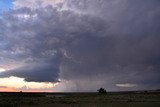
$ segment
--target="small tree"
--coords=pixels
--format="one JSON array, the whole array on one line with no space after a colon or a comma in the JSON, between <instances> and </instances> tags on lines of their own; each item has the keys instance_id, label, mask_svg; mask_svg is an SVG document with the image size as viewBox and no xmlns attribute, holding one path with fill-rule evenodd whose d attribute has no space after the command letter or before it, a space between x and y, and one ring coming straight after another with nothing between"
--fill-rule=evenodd
<instances>
[{"instance_id":1,"label":"small tree","mask_svg":"<svg viewBox=\"0 0 160 107\"><path fill-rule=\"evenodd\" d=\"M102 94L107 93L105 89L103 88L101 88L97 90L100 94Z\"/></svg>"}]
</instances>

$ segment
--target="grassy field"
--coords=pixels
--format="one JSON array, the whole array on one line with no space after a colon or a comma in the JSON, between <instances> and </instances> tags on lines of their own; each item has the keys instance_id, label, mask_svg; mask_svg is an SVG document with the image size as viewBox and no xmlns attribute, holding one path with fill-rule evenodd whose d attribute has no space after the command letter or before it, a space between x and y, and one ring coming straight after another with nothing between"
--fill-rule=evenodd
<instances>
[{"instance_id":1,"label":"grassy field","mask_svg":"<svg viewBox=\"0 0 160 107\"><path fill-rule=\"evenodd\" d=\"M22 92L16 93L0 93L0 107L160 107L160 93L159 91L157 92L112 92L106 94L92 93L26 93Z\"/></svg>"}]
</instances>

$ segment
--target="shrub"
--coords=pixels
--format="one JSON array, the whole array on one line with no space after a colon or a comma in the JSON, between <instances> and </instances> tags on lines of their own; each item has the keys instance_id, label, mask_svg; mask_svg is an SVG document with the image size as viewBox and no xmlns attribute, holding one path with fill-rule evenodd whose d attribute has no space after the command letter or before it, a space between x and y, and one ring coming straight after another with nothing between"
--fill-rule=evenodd
<instances>
[{"instance_id":1,"label":"shrub","mask_svg":"<svg viewBox=\"0 0 160 107\"><path fill-rule=\"evenodd\" d=\"M100 94L102 94L107 93L105 89L103 88L101 88L97 90Z\"/></svg>"}]
</instances>

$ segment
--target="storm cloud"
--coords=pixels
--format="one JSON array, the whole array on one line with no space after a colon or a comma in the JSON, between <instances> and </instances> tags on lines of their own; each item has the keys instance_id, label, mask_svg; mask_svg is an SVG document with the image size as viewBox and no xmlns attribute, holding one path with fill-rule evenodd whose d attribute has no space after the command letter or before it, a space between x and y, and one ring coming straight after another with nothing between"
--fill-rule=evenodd
<instances>
[{"instance_id":1,"label":"storm cloud","mask_svg":"<svg viewBox=\"0 0 160 107\"><path fill-rule=\"evenodd\" d=\"M55 4L34 8L35 9L23 5L13 10L4 13L0 20L0 60L2 60L0 64L6 64L10 62L21 62L21 66L4 72L0 73L0 77L5 77L16 76L24 78L26 81L47 82L62 82L66 81L70 82L67 90L72 91L93 91L103 86L109 90L120 90L124 84L131 84L131 88L124 87L124 90L143 89L155 89L160 87L160 47L159 49L160 43L160 20L160 4L159 0L133 0L135 1L127 0L67 0ZM117 84L122 84L121 87L117 87ZM18 1L14 3L20 3Z\"/></svg>"}]
</instances>

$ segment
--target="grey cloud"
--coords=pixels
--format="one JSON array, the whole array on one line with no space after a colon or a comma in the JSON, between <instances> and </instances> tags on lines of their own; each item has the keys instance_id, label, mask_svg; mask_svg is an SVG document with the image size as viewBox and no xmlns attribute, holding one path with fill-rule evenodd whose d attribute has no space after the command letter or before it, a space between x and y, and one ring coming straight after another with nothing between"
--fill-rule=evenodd
<instances>
[{"instance_id":1,"label":"grey cloud","mask_svg":"<svg viewBox=\"0 0 160 107\"><path fill-rule=\"evenodd\" d=\"M77 0L68 0L65 5L69 6L70 10L59 11L56 7L49 6L44 8L40 8L33 10L27 8L23 8L11 11L2 18L0 22L3 29L0 33L1 35L2 41L0 45L0 50L2 50L1 57L5 57L19 61L23 61L25 66L21 68L15 69L7 72L1 73L1 77L12 76L12 75L25 78L26 81L32 81L47 82L51 81L55 82L59 80L59 79L72 82L68 85L68 90L77 91L95 90L101 87L105 87L109 90L116 90L120 89L115 84L125 84L129 83L138 85L131 89L159 88L160 78L159 80L160 73L160 52L159 45L160 47L159 39L160 41L159 30L160 27L159 22L160 15L159 13L160 9L158 0L142 0L140 1L136 0L132 1L128 0L85 0L81 1ZM29 18L21 17L17 18L16 15L20 15L23 14L27 14Z\"/></svg>"},{"instance_id":2,"label":"grey cloud","mask_svg":"<svg viewBox=\"0 0 160 107\"><path fill-rule=\"evenodd\" d=\"M7 88L9 87L4 86L0 86L0 88Z\"/></svg>"},{"instance_id":3,"label":"grey cloud","mask_svg":"<svg viewBox=\"0 0 160 107\"><path fill-rule=\"evenodd\" d=\"M62 70L61 75L65 78L69 80L73 80L79 89L80 90L85 90L84 87L88 84L94 83L94 86L90 86L95 89L101 86L105 86L110 90L116 90L116 87L112 84L121 83L134 83L139 85L135 89L143 89L148 88L153 89L159 87L158 83L160 82L159 76L159 57L160 53L159 46L159 22L159 1L156 0L152 1L130 1L126 0L116 1L100 1L92 2L88 0L82 2L81 6L85 6L87 11L92 15L97 15L106 21L109 26L110 27L103 32L104 37L100 37L100 35L92 36L88 34L84 36L82 34L80 39L76 39L76 41L71 42L67 50L69 54L73 57L74 61L64 61L61 68ZM96 83L98 80L107 81L107 82ZM76 8L79 2L77 1L74 8ZM82 78L87 80L84 82L81 81ZM85 9L77 8L82 11ZM96 78L99 74L99 79ZM85 79L89 77L91 79Z\"/></svg>"},{"instance_id":4,"label":"grey cloud","mask_svg":"<svg viewBox=\"0 0 160 107\"><path fill-rule=\"evenodd\" d=\"M8 71L1 74L1 77L6 77L15 76L25 78L26 81L31 82L31 81L38 82L56 82L60 81L58 80L58 76L59 68L57 67L52 66L54 65L44 63L42 64L31 64L17 69Z\"/></svg>"},{"instance_id":5,"label":"grey cloud","mask_svg":"<svg viewBox=\"0 0 160 107\"><path fill-rule=\"evenodd\" d=\"M5 35L4 43L7 43L1 45L5 48L1 48L4 52L1 53L1 56L5 58L9 58L13 60L20 61L24 63L23 67L11 70L1 73L1 77L16 76L24 78L27 81L47 82L51 81L55 82L58 81L59 75L59 67L61 63L66 56L64 54L66 51L64 47L70 42L74 40L74 38L78 37L83 34L94 33L98 26L102 23L101 19L96 18L88 15L81 16L74 13L70 11L64 11L60 12L50 6L40 9L33 10L33 11L28 8L24 8L12 11L8 14L4 15L4 17L1 21L4 25L5 30L0 32ZM31 15L36 15L35 19ZM89 21L94 19L96 22ZM78 32L81 34L74 34ZM89 29L83 29L87 27ZM90 32L91 29L94 32ZM95 24L96 26L91 27ZM82 29L84 32L81 33ZM96 33L98 34L100 32L100 31ZM75 23L71 22L74 21Z\"/></svg>"}]
</instances>

